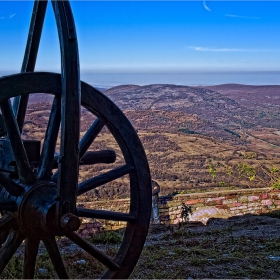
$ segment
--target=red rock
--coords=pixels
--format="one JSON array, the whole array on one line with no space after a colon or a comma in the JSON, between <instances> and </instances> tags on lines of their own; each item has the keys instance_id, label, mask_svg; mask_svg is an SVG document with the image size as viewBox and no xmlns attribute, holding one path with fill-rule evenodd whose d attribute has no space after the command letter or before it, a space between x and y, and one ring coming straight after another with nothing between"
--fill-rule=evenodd
<instances>
[{"instance_id":1,"label":"red rock","mask_svg":"<svg viewBox=\"0 0 280 280\"><path fill-rule=\"evenodd\" d=\"M265 194L260 194L260 199L265 199L269 198L269 194L267 193Z\"/></svg>"},{"instance_id":2,"label":"red rock","mask_svg":"<svg viewBox=\"0 0 280 280\"><path fill-rule=\"evenodd\" d=\"M232 199L237 197L237 195L235 194L230 194L226 196L226 199Z\"/></svg>"},{"instance_id":3,"label":"red rock","mask_svg":"<svg viewBox=\"0 0 280 280\"><path fill-rule=\"evenodd\" d=\"M202 199L196 199L194 200L188 200L184 202L186 205L192 205L197 203L204 202L204 200Z\"/></svg>"}]
</instances>

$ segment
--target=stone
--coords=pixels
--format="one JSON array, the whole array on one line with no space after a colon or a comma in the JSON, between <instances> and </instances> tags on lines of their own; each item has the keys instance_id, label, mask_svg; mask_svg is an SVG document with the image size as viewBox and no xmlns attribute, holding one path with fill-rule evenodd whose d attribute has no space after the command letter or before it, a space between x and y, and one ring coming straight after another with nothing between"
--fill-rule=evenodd
<instances>
[{"instance_id":1,"label":"stone","mask_svg":"<svg viewBox=\"0 0 280 280\"><path fill-rule=\"evenodd\" d=\"M83 229L81 233L84 235L85 235L89 234L89 230L88 229L84 229L84 231Z\"/></svg>"},{"instance_id":2,"label":"stone","mask_svg":"<svg viewBox=\"0 0 280 280\"><path fill-rule=\"evenodd\" d=\"M217 218L227 218L230 216L231 216L229 212L224 209L220 209L215 207L207 207L194 211L194 213L190 215L190 221L200 221L204 224L206 224L209 219L214 217Z\"/></svg>"},{"instance_id":3,"label":"stone","mask_svg":"<svg viewBox=\"0 0 280 280\"><path fill-rule=\"evenodd\" d=\"M259 196L248 196L248 200L250 201L254 201L259 200Z\"/></svg>"},{"instance_id":4,"label":"stone","mask_svg":"<svg viewBox=\"0 0 280 280\"><path fill-rule=\"evenodd\" d=\"M249 202L248 207L252 207L259 206L259 204L257 203L250 203Z\"/></svg>"},{"instance_id":5,"label":"stone","mask_svg":"<svg viewBox=\"0 0 280 280\"><path fill-rule=\"evenodd\" d=\"M237 203L237 199L225 199L227 200L223 200L223 204L230 204Z\"/></svg>"},{"instance_id":6,"label":"stone","mask_svg":"<svg viewBox=\"0 0 280 280\"><path fill-rule=\"evenodd\" d=\"M86 264L86 261L83 259L80 260L79 261L78 259L77 264L84 265Z\"/></svg>"},{"instance_id":7,"label":"stone","mask_svg":"<svg viewBox=\"0 0 280 280\"><path fill-rule=\"evenodd\" d=\"M225 199L227 200L232 199L237 197L237 194L228 194L230 195L226 195Z\"/></svg>"},{"instance_id":8,"label":"stone","mask_svg":"<svg viewBox=\"0 0 280 280\"><path fill-rule=\"evenodd\" d=\"M219 209L223 209L227 210L230 208L226 205L216 205L215 207Z\"/></svg>"},{"instance_id":9,"label":"stone","mask_svg":"<svg viewBox=\"0 0 280 280\"><path fill-rule=\"evenodd\" d=\"M274 256L270 255L269 258L270 260L279 261L280 261L280 256Z\"/></svg>"},{"instance_id":10,"label":"stone","mask_svg":"<svg viewBox=\"0 0 280 280\"><path fill-rule=\"evenodd\" d=\"M79 228L79 230L81 230L85 228L86 228L86 224L81 224Z\"/></svg>"},{"instance_id":11,"label":"stone","mask_svg":"<svg viewBox=\"0 0 280 280\"><path fill-rule=\"evenodd\" d=\"M204 203L206 204L204 205L209 206L222 205L223 203L223 201L222 200L218 201L213 201L215 200Z\"/></svg>"},{"instance_id":12,"label":"stone","mask_svg":"<svg viewBox=\"0 0 280 280\"><path fill-rule=\"evenodd\" d=\"M38 271L39 274L44 275L48 273L48 269L44 268L39 268Z\"/></svg>"},{"instance_id":13,"label":"stone","mask_svg":"<svg viewBox=\"0 0 280 280\"><path fill-rule=\"evenodd\" d=\"M263 206L267 206L272 205L272 201L270 200L262 200L261 203Z\"/></svg>"},{"instance_id":14,"label":"stone","mask_svg":"<svg viewBox=\"0 0 280 280\"><path fill-rule=\"evenodd\" d=\"M240 210L247 209L247 206L246 205L243 205L238 207L236 208Z\"/></svg>"},{"instance_id":15,"label":"stone","mask_svg":"<svg viewBox=\"0 0 280 280\"><path fill-rule=\"evenodd\" d=\"M267 193L263 194L260 194L260 199L263 199L261 200L269 198L269 194Z\"/></svg>"},{"instance_id":16,"label":"stone","mask_svg":"<svg viewBox=\"0 0 280 280\"><path fill-rule=\"evenodd\" d=\"M207 202L212 201L216 201L225 200L225 197L217 197L213 198L208 198L204 200Z\"/></svg>"},{"instance_id":17,"label":"stone","mask_svg":"<svg viewBox=\"0 0 280 280\"><path fill-rule=\"evenodd\" d=\"M191 200L187 200L183 203L186 205L192 205L198 203L204 202L204 199L195 199Z\"/></svg>"},{"instance_id":18,"label":"stone","mask_svg":"<svg viewBox=\"0 0 280 280\"><path fill-rule=\"evenodd\" d=\"M238 198L238 202L244 202L242 203L247 202L248 202L248 196L242 196Z\"/></svg>"}]
</instances>

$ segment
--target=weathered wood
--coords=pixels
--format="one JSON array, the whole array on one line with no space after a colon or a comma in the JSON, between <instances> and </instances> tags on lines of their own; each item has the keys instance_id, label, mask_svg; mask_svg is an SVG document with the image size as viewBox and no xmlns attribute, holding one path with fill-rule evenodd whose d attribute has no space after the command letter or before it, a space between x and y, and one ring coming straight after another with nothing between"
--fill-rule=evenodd
<instances>
[{"instance_id":1,"label":"weathered wood","mask_svg":"<svg viewBox=\"0 0 280 280\"><path fill-rule=\"evenodd\" d=\"M26 46L25 53L22 65L21 72L32 72L34 71L39 47L41 36L45 15L48 1L40 1L36 0L34 3L32 15L30 23L29 32ZM28 95L23 96L19 96L14 99L13 106L13 111L18 123L19 131L22 132L28 101Z\"/></svg>"},{"instance_id":2,"label":"weathered wood","mask_svg":"<svg viewBox=\"0 0 280 280\"><path fill-rule=\"evenodd\" d=\"M151 193L149 169L143 148L135 131L123 114L110 100L97 90L84 83L82 85L83 95L82 104L97 118L80 141L80 121L81 89L77 37L72 11L68 0L61 1L53 0L52 5L56 21L61 53L61 75L46 73L23 73L34 71L48 1L35 0L21 74L8 77L0 78L0 104L9 139L4 140L9 143L2 149L9 150L4 156L13 160L2 161L2 170L11 174L11 178L17 178L16 170L21 183L25 184L24 188L0 173L0 182L4 187L1 191L0 208L17 213L1 217L0 222L0 242L5 241L0 250L0 272L3 270L25 237L19 233L26 234L23 278L33 278L39 243L42 238L59 278L68 278L68 274L63 262L54 237L65 233L69 238L108 268L104 278L127 278L135 265L141 252L147 232L150 216ZM130 213L83 209L79 210L80 215L128 222L123 241L114 260L77 235L73 231L79 227L80 219L75 216L78 187L79 164L115 163L116 155L115 151L87 151L105 125L117 142L127 164L79 184L79 194L100 186L129 173L131 196ZM27 106L29 93L50 93L55 95L41 154L38 144L31 145L31 152L27 153L20 136L22 130ZM60 124L61 124L60 156L54 157L55 150ZM9 101L10 97L16 97L13 104L13 112ZM51 177L52 169L57 167L58 171ZM28 159L36 164L31 169ZM37 179L33 173L37 165ZM50 180L57 182L56 187ZM6 135L3 130L1 135ZM12 164L16 161L16 167Z\"/></svg>"},{"instance_id":3,"label":"weathered wood","mask_svg":"<svg viewBox=\"0 0 280 280\"><path fill-rule=\"evenodd\" d=\"M105 119L97 118L92 124L80 141L79 145L80 147L79 156L81 159L90 146L98 135L99 134L106 123Z\"/></svg>"},{"instance_id":4,"label":"weathered wood","mask_svg":"<svg viewBox=\"0 0 280 280\"><path fill-rule=\"evenodd\" d=\"M35 182L35 177L29 163L25 149L21 138L19 129L12 110L11 105L9 100L0 103L2 113L6 126L8 134L14 154L16 162L19 178L21 182L28 184Z\"/></svg>"},{"instance_id":5,"label":"weathered wood","mask_svg":"<svg viewBox=\"0 0 280 280\"><path fill-rule=\"evenodd\" d=\"M92 218L109 220L116 221L123 221L130 222L134 223L137 222L137 217L136 217L133 215L126 213L119 212L115 212L103 210L87 209L79 207L77 209L78 216L81 217Z\"/></svg>"},{"instance_id":6,"label":"weathered wood","mask_svg":"<svg viewBox=\"0 0 280 280\"><path fill-rule=\"evenodd\" d=\"M51 111L45 136L42 150L38 167L38 171L37 178L43 180L50 180L52 175L52 169L57 168L57 162L57 158L54 160L54 156L57 139L59 131L61 115L61 98L55 95L53 102ZM56 162L56 167L54 167L54 161Z\"/></svg>"},{"instance_id":7,"label":"weathered wood","mask_svg":"<svg viewBox=\"0 0 280 280\"><path fill-rule=\"evenodd\" d=\"M0 210L13 211L13 212L16 211L17 207L17 206L16 202L10 199L2 197L0 197Z\"/></svg>"},{"instance_id":8,"label":"weathered wood","mask_svg":"<svg viewBox=\"0 0 280 280\"><path fill-rule=\"evenodd\" d=\"M74 20L69 1L52 1L52 4L55 16L60 44L61 56L61 67L62 77L61 100L61 135L60 156L61 156L58 168L59 175L57 181L58 195L60 199L57 204L57 215L60 216L67 213L75 213L76 198L76 194L78 182L79 145L80 125L80 110L81 100L80 77L79 64L78 49L75 26Z\"/></svg>"},{"instance_id":9,"label":"weathered wood","mask_svg":"<svg viewBox=\"0 0 280 280\"><path fill-rule=\"evenodd\" d=\"M25 249L24 258L23 275L23 279L33 279L35 270L36 258L37 257L40 240L27 238L25 240Z\"/></svg>"},{"instance_id":10,"label":"weathered wood","mask_svg":"<svg viewBox=\"0 0 280 280\"><path fill-rule=\"evenodd\" d=\"M66 234L67 237L83 249L97 260L109 268L113 270L114 270L120 267L119 266L115 261L105 254L99 250L90 243L85 240L75 233L73 232L71 232Z\"/></svg>"},{"instance_id":11,"label":"weathered wood","mask_svg":"<svg viewBox=\"0 0 280 280\"><path fill-rule=\"evenodd\" d=\"M108 163L106 164L114 163L116 159L116 153L112 150L102 150L100 151L91 152L86 152L79 162L79 165L90 165L100 163ZM55 169L58 167L58 163L60 159L60 156L55 156L54 159L53 163L52 168Z\"/></svg>"},{"instance_id":12,"label":"weathered wood","mask_svg":"<svg viewBox=\"0 0 280 280\"><path fill-rule=\"evenodd\" d=\"M136 223L132 219L127 222L124 238L120 247L113 261L118 264L120 268L108 269L103 276L105 278L125 278L129 276L136 264L144 244L150 219L151 205L151 181L147 162L144 151L137 134L129 122L117 107L108 98L98 91L85 83L82 83L82 105L95 116L105 120L107 128L118 144L126 163L124 166L112 170L107 173L100 175L80 184L86 188L82 188L82 192L111 181L124 175L129 174L128 178L130 189L130 210L128 215L136 218ZM27 73L3 78L0 78L0 87L5 96L9 98L15 94L4 87L6 86L13 89L17 88L19 94L23 93L40 92L50 93L61 96L61 84L60 75L48 73ZM96 212L101 217L121 219L125 216L113 216L116 214ZM16 85L19 80L24 82L20 87ZM47 88L41 88L43 83ZM73 193L72 196L77 196L77 193ZM82 247L82 242L77 244ZM58 231L58 225L54 224ZM56 232L50 229L50 233ZM22 217L27 213L22 213ZM62 173L58 173L59 177ZM58 195L57 199L61 199Z\"/></svg>"},{"instance_id":13,"label":"weathered wood","mask_svg":"<svg viewBox=\"0 0 280 280\"><path fill-rule=\"evenodd\" d=\"M4 228L13 221L15 221L13 216L8 214L4 214L0 219L0 230L2 230Z\"/></svg>"},{"instance_id":14,"label":"weathered wood","mask_svg":"<svg viewBox=\"0 0 280 280\"><path fill-rule=\"evenodd\" d=\"M39 92L43 93L56 94L56 93L61 94L61 76L58 74L52 75L48 75L51 73L43 72L38 72L34 73L30 73L16 74L13 75L0 77L1 88L0 103L10 98L18 96L19 94L22 96L27 95L31 93ZM30 78L33 77L32 82L31 82Z\"/></svg>"},{"instance_id":15,"label":"weathered wood","mask_svg":"<svg viewBox=\"0 0 280 280\"><path fill-rule=\"evenodd\" d=\"M16 226L16 222L13 216L8 214L5 214L1 217L0 222L0 247L6 240L9 234L10 230Z\"/></svg>"},{"instance_id":16,"label":"weathered wood","mask_svg":"<svg viewBox=\"0 0 280 280\"><path fill-rule=\"evenodd\" d=\"M12 180L6 177L4 174L0 173L0 182L1 186L7 190L10 194L14 196L18 196L22 194L24 192L24 188L23 187Z\"/></svg>"},{"instance_id":17,"label":"weathered wood","mask_svg":"<svg viewBox=\"0 0 280 280\"><path fill-rule=\"evenodd\" d=\"M43 242L47 250L53 265L57 274L60 279L69 279L69 276L62 259L58 248L54 237L49 239L43 240Z\"/></svg>"},{"instance_id":18,"label":"weathered wood","mask_svg":"<svg viewBox=\"0 0 280 280\"><path fill-rule=\"evenodd\" d=\"M88 191L98 187L112 181L125 175L126 175L134 170L134 167L130 165L125 165L120 167L119 167L105 173L97 176L93 178L87 180L79 184L78 189L78 196Z\"/></svg>"},{"instance_id":19,"label":"weathered wood","mask_svg":"<svg viewBox=\"0 0 280 280\"><path fill-rule=\"evenodd\" d=\"M0 250L0 273L2 273L2 272L14 254L24 239L24 236L20 234L17 230L12 229L9 234L6 241L5 242L2 246Z\"/></svg>"}]
</instances>

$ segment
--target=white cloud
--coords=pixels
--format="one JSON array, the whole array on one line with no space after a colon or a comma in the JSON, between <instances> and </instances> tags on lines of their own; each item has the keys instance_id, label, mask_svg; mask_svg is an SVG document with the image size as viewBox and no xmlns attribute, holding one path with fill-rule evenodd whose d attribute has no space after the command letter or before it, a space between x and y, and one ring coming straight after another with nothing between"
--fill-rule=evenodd
<instances>
[{"instance_id":1,"label":"white cloud","mask_svg":"<svg viewBox=\"0 0 280 280\"><path fill-rule=\"evenodd\" d=\"M245 49L231 48L216 48L202 47L198 46L194 47L190 46L189 48L194 50L197 51L214 52L235 52L246 51Z\"/></svg>"},{"instance_id":2,"label":"white cloud","mask_svg":"<svg viewBox=\"0 0 280 280\"><path fill-rule=\"evenodd\" d=\"M235 18L251 19L261 19L259 17L255 17L245 16L236 15L230 14L225 14L225 16Z\"/></svg>"},{"instance_id":3,"label":"white cloud","mask_svg":"<svg viewBox=\"0 0 280 280\"><path fill-rule=\"evenodd\" d=\"M280 50L275 50L277 49L272 50L266 49L252 49L234 48L215 48L207 47L193 46L189 46L189 50L190 49L197 51L212 52L276 52L274 51L279 52Z\"/></svg>"},{"instance_id":4,"label":"white cloud","mask_svg":"<svg viewBox=\"0 0 280 280\"><path fill-rule=\"evenodd\" d=\"M207 1L203 0L203 5L206 10L210 12L211 10L206 4L206 2Z\"/></svg>"},{"instance_id":5,"label":"white cloud","mask_svg":"<svg viewBox=\"0 0 280 280\"><path fill-rule=\"evenodd\" d=\"M0 16L0 20L12 19L12 18L16 16L16 13L15 13L13 14L12 14L8 16ZM1 1L2 0L0 0L0 1Z\"/></svg>"}]
</instances>

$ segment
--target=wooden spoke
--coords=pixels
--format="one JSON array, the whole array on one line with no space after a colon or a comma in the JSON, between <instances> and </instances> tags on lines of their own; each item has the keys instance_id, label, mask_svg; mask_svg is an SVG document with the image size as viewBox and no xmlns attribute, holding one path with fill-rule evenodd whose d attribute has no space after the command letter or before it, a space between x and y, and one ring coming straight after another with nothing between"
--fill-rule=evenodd
<instances>
[{"instance_id":1,"label":"wooden spoke","mask_svg":"<svg viewBox=\"0 0 280 280\"><path fill-rule=\"evenodd\" d=\"M90 146L98 135L99 134L106 123L106 121L100 118L97 118L90 127L80 141L79 146L80 151L79 152L79 156L81 159Z\"/></svg>"},{"instance_id":2,"label":"wooden spoke","mask_svg":"<svg viewBox=\"0 0 280 280\"><path fill-rule=\"evenodd\" d=\"M57 183L58 175L58 171L57 171L52 175L51 180L52 182ZM55 165L57 166L59 164L56 163Z\"/></svg>"},{"instance_id":3,"label":"wooden spoke","mask_svg":"<svg viewBox=\"0 0 280 280\"><path fill-rule=\"evenodd\" d=\"M4 229L3 228L3 227L7 227L8 224L13 224L14 226L15 222L14 217L8 214L5 214L1 217L0 222L0 230Z\"/></svg>"},{"instance_id":4,"label":"wooden spoke","mask_svg":"<svg viewBox=\"0 0 280 280\"><path fill-rule=\"evenodd\" d=\"M0 114L0 137L7 136L7 131L6 127L2 114Z\"/></svg>"},{"instance_id":5,"label":"wooden spoke","mask_svg":"<svg viewBox=\"0 0 280 280\"><path fill-rule=\"evenodd\" d=\"M87 165L101 163L108 163L106 164L114 163L116 159L116 155L115 151L111 150L102 150L100 151L96 151L92 152L90 151L85 153L81 159L80 160L80 165Z\"/></svg>"},{"instance_id":6,"label":"wooden spoke","mask_svg":"<svg viewBox=\"0 0 280 280\"><path fill-rule=\"evenodd\" d=\"M5 214L1 217L0 222L0 246L5 242L9 234L10 230L14 227L16 223L14 217L10 215L6 214Z\"/></svg>"},{"instance_id":7,"label":"wooden spoke","mask_svg":"<svg viewBox=\"0 0 280 280\"><path fill-rule=\"evenodd\" d=\"M24 262L23 275L23 279L33 279L34 277L35 268L37 253L38 255L38 249L40 241L41 240L26 238L25 241L25 249Z\"/></svg>"},{"instance_id":8,"label":"wooden spoke","mask_svg":"<svg viewBox=\"0 0 280 280\"><path fill-rule=\"evenodd\" d=\"M97 118L92 124L80 141L79 144L79 158L82 159L84 155L85 155L87 159L88 157L86 154L87 149L88 149L93 142L101 131L104 126L106 123L106 121L100 118ZM58 175L58 171L56 171L52 177L51 179L53 182L57 182ZM57 163L55 163L53 168L57 168ZM83 164L84 163L80 164L83 165ZM104 162L99 162L102 163Z\"/></svg>"},{"instance_id":9,"label":"wooden spoke","mask_svg":"<svg viewBox=\"0 0 280 280\"><path fill-rule=\"evenodd\" d=\"M69 279L69 277L66 269L62 259L58 248L54 237L49 239L43 240L43 242L47 250L53 265L57 274L60 279Z\"/></svg>"},{"instance_id":10,"label":"wooden spoke","mask_svg":"<svg viewBox=\"0 0 280 280\"><path fill-rule=\"evenodd\" d=\"M3 100L2 108L7 105L7 99L32 93L41 93L52 94L61 98L61 128L60 157L56 158L53 151L54 142L47 148L42 148L48 152L41 153L41 159L32 158L38 168L39 175L38 186L32 187L33 183L27 183L31 189L30 193L16 199L20 206L19 211L7 216L11 223L3 226L4 220L0 218L0 240L4 242L0 249L0 273L4 268L25 236L18 238L14 235L24 232L29 237L35 236L39 239L49 239L43 241L49 254L55 270L60 278L68 278L66 267L63 262L55 240L54 234L61 231L56 227L60 225L66 228L76 228L76 219L69 214L108 220L124 222L125 233L121 245L117 246L114 257L98 249L71 230L65 229L63 233L86 252L92 255L106 269L102 277L108 279L125 279L129 277L137 262L144 245L150 220L152 187L149 168L144 149L136 132L127 119L115 104L101 92L84 83L79 84L78 69L74 56L61 45L61 49L65 54L62 65L63 71L62 75L50 73L23 73L0 78L0 107ZM106 211L76 208L77 196L122 177L123 175L129 184L127 196L130 201L130 213ZM105 124L109 128L108 135L113 136L116 146L116 151L121 154L125 162L122 166L118 165L106 170L103 174L94 172L87 180L78 184L79 164L111 163L115 161L115 151L106 151L90 152L91 144L101 131ZM10 139L12 151L16 154L11 160L16 161L20 179L24 183L30 181L30 172L25 172L24 166L28 171L29 165L26 156L21 158L22 144L16 122L4 108L3 120L6 121L7 133ZM65 43L76 51L76 46L72 45L75 35L74 25L68 1L52 1L61 36L60 41ZM75 98L80 92L81 88L82 97L81 104L97 119L90 127L80 141L78 131L80 119L79 98ZM26 243L26 255L24 272L23 277L33 277L36 251L37 245L28 245L31 240ZM55 159L59 159L58 172L50 178L57 183L57 192L52 185L39 178L47 178L56 165ZM32 217L46 218L47 222L38 223L33 227ZM4 188L0 189L0 196L5 198L9 196L9 192ZM19 215L20 223L10 218ZM40 230L41 225L43 231L47 231L48 238ZM52 209L48 207L54 204L54 199L58 200ZM53 140L54 133L46 137ZM50 215L45 216L45 210L50 211ZM66 26L65 30L61 33L61 26ZM51 193L45 198L46 191ZM23 190L29 192L28 186ZM56 115L51 113L50 118ZM60 19L61 14L65 19ZM49 164L43 163L44 159ZM52 224L54 228L48 226Z\"/></svg>"},{"instance_id":11,"label":"wooden spoke","mask_svg":"<svg viewBox=\"0 0 280 280\"><path fill-rule=\"evenodd\" d=\"M44 180L46 180L50 179L52 174L53 164L55 149L56 144L59 131L61 114L61 100L60 98L56 96L53 102L51 111L47 128L45 136L44 143L41 154L40 160L38 164L38 171L37 178Z\"/></svg>"},{"instance_id":12,"label":"wooden spoke","mask_svg":"<svg viewBox=\"0 0 280 280\"><path fill-rule=\"evenodd\" d=\"M0 250L0 261L1 259L0 266L0 273L2 273L2 272L20 245L24 239L24 236L19 233L18 231L13 229L14 230L11 230L6 241L2 246Z\"/></svg>"},{"instance_id":13,"label":"wooden spoke","mask_svg":"<svg viewBox=\"0 0 280 280\"><path fill-rule=\"evenodd\" d=\"M101 219L117 221L136 222L137 222L137 218L134 216L130 214L119 212L114 212L103 210L99 210L80 208L78 206L77 210L78 214L79 217L83 217Z\"/></svg>"},{"instance_id":14,"label":"wooden spoke","mask_svg":"<svg viewBox=\"0 0 280 280\"><path fill-rule=\"evenodd\" d=\"M86 152L82 158L80 160L79 165L90 165L100 163L108 163L106 164L114 163L116 159L116 155L115 151L111 150L102 150L100 151L92 151ZM53 165L52 168L54 169L58 168L58 164L59 156L55 156L53 161Z\"/></svg>"},{"instance_id":15,"label":"wooden spoke","mask_svg":"<svg viewBox=\"0 0 280 280\"><path fill-rule=\"evenodd\" d=\"M78 195L84 194L86 192L107 183L112 181L125 175L129 173L135 169L132 165L125 165L120 167L119 167L105 173L97 176L91 179L87 180L83 182L78 185Z\"/></svg>"},{"instance_id":16,"label":"wooden spoke","mask_svg":"<svg viewBox=\"0 0 280 280\"><path fill-rule=\"evenodd\" d=\"M12 180L8 178L4 175L1 172L0 174L0 182L1 186L5 188L10 194L14 196L18 196L21 195L24 190L24 188L18 184L16 183Z\"/></svg>"},{"instance_id":17,"label":"wooden spoke","mask_svg":"<svg viewBox=\"0 0 280 280\"><path fill-rule=\"evenodd\" d=\"M119 265L112 259L108 256L102 252L100 251L90 243L85 240L75 233L74 232L70 232L66 234L67 237L91 255L100 262L107 267L112 270L118 269L119 267Z\"/></svg>"},{"instance_id":18,"label":"wooden spoke","mask_svg":"<svg viewBox=\"0 0 280 280\"><path fill-rule=\"evenodd\" d=\"M35 68L35 65L37 57L42 30L48 1L34 1L32 16L29 29L28 38L26 46L25 53L22 65L21 72L33 72ZM29 96L25 95L26 96L18 96L14 99L13 104L13 112L17 119L18 125L20 132L22 132L27 105Z\"/></svg>"},{"instance_id":19,"label":"wooden spoke","mask_svg":"<svg viewBox=\"0 0 280 280\"><path fill-rule=\"evenodd\" d=\"M0 210L12 211L16 211L17 206L15 201L12 200L7 198L1 197L0 198Z\"/></svg>"},{"instance_id":20,"label":"wooden spoke","mask_svg":"<svg viewBox=\"0 0 280 280\"><path fill-rule=\"evenodd\" d=\"M11 105L9 100L1 102L0 106L7 130L9 138L13 151L17 167L19 178L21 182L28 184L35 182L35 177L29 163L27 156L20 134L18 126L11 108Z\"/></svg>"}]
</instances>

